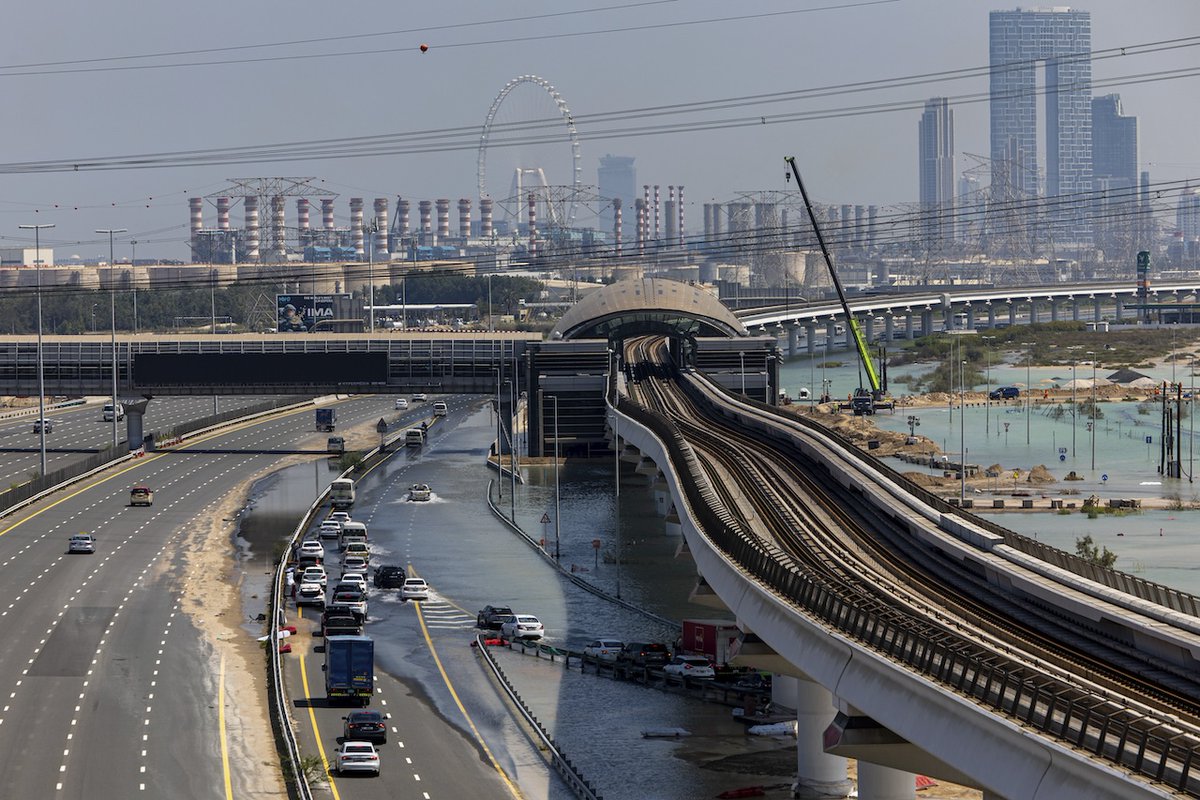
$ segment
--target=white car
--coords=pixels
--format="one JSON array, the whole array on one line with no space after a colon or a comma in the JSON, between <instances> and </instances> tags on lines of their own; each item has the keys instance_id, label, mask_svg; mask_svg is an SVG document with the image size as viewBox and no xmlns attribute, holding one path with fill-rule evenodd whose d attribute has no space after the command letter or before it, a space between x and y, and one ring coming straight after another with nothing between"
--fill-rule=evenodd
<instances>
[{"instance_id":1,"label":"white car","mask_svg":"<svg viewBox=\"0 0 1200 800\"><path fill-rule=\"evenodd\" d=\"M339 523L339 525L353 521L349 513L345 511L334 511L328 516L327 521L333 521Z\"/></svg>"},{"instance_id":2,"label":"white car","mask_svg":"<svg viewBox=\"0 0 1200 800\"><path fill-rule=\"evenodd\" d=\"M323 608L325 605L325 594L324 589L320 584L313 582L301 582L298 587L295 600L297 606L309 605L316 606Z\"/></svg>"},{"instance_id":3,"label":"white car","mask_svg":"<svg viewBox=\"0 0 1200 800\"><path fill-rule=\"evenodd\" d=\"M424 402L428 399L426 393L414 393L412 397L412 402Z\"/></svg>"},{"instance_id":4,"label":"white car","mask_svg":"<svg viewBox=\"0 0 1200 800\"><path fill-rule=\"evenodd\" d=\"M91 535L82 533L70 536L68 547L68 553L95 553L95 538Z\"/></svg>"},{"instance_id":5,"label":"white car","mask_svg":"<svg viewBox=\"0 0 1200 800\"><path fill-rule=\"evenodd\" d=\"M344 571L338 581L342 583L352 582L356 584L365 592L367 591L368 583L365 571Z\"/></svg>"},{"instance_id":6,"label":"white car","mask_svg":"<svg viewBox=\"0 0 1200 800\"><path fill-rule=\"evenodd\" d=\"M327 520L322 522L318 531L319 538L324 539L339 539L341 532L341 523L335 521Z\"/></svg>"},{"instance_id":7,"label":"white car","mask_svg":"<svg viewBox=\"0 0 1200 800\"><path fill-rule=\"evenodd\" d=\"M319 541L313 540L306 540L301 545L299 551L299 555L314 555L324 560L325 552L324 547Z\"/></svg>"},{"instance_id":8,"label":"white car","mask_svg":"<svg viewBox=\"0 0 1200 800\"><path fill-rule=\"evenodd\" d=\"M361 556L351 555L342 559L342 568L343 572L353 572L364 571L368 569L368 564L367 560Z\"/></svg>"},{"instance_id":9,"label":"white car","mask_svg":"<svg viewBox=\"0 0 1200 800\"><path fill-rule=\"evenodd\" d=\"M305 583L316 583L324 589L327 585L327 574L324 568L320 566L310 566L305 568L297 580L301 585Z\"/></svg>"},{"instance_id":10,"label":"white car","mask_svg":"<svg viewBox=\"0 0 1200 800\"><path fill-rule=\"evenodd\" d=\"M409 401L405 398L396 398L394 405L395 410L403 410L409 408Z\"/></svg>"},{"instance_id":11,"label":"white car","mask_svg":"<svg viewBox=\"0 0 1200 800\"><path fill-rule=\"evenodd\" d=\"M537 617L525 614L517 614L510 620L506 620L501 626L501 636L507 639L541 639L544 635L544 626Z\"/></svg>"},{"instance_id":12,"label":"white car","mask_svg":"<svg viewBox=\"0 0 1200 800\"><path fill-rule=\"evenodd\" d=\"M716 673L706 656L699 655L676 655L663 668L664 673L686 678L707 679L715 679Z\"/></svg>"},{"instance_id":13,"label":"white car","mask_svg":"<svg viewBox=\"0 0 1200 800\"><path fill-rule=\"evenodd\" d=\"M624 648L624 642L610 637L595 640L586 645L583 650L583 654L601 661L608 662L616 662L617 654Z\"/></svg>"},{"instance_id":14,"label":"white car","mask_svg":"<svg viewBox=\"0 0 1200 800\"><path fill-rule=\"evenodd\" d=\"M427 600L429 595L428 585L424 579L418 578L406 578L401 590L401 597L405 600Z\"/></svg>"},{"instance_id":15,"label":"white car","mask_svg":"<svg viewBox=\"0 0 1200 800\"><path fill-rule=\"evenodd\" d=\"M365 772L376 775L380 774L380 759L373 743L362 741L344 741L336 756L336 769L339 774L347 774L351 772Z\"/></svg>"}]
</instances>

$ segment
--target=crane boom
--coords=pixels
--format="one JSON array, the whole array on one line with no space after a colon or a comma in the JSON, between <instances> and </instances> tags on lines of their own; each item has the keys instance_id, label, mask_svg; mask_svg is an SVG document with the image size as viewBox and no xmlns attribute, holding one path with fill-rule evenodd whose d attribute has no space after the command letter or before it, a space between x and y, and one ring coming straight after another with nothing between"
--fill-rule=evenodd
<instances>
[{"instance_id":1,"label":"crane boom","mask_svg":"<svg viewBox=\"0 0 1200 800\"><path fill-rule=\"evenodd\" d=\"M785 161L789 166L801 193L809 219L813 227L823 256L847 321L848 330L854 338L857 352L868 378L872 397L877 399L883 395L880 380L872 362L865 337L850 309L845 293L833 264L825 241L793 156L786 156Z\"/></svg>"}]
</instances>

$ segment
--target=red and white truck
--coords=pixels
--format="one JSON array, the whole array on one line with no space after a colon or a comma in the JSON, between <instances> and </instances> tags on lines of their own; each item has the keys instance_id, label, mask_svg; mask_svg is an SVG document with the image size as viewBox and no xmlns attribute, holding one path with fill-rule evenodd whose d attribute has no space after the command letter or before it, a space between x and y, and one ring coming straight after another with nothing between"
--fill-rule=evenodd
<instances>
[{"instance_id":1,"label":"red and white truck","mask_svg":"<svg viewBox=\"0 0 1200 800\"><path fill-rule=\"evenodd\" d=\"M713 664L718 667L727 664L734 644L741 637L741 632L733 621L720 619L684 619L682 625L682 633L679 650L684 654L706 655Z\"/></svg>"}]
</instances>

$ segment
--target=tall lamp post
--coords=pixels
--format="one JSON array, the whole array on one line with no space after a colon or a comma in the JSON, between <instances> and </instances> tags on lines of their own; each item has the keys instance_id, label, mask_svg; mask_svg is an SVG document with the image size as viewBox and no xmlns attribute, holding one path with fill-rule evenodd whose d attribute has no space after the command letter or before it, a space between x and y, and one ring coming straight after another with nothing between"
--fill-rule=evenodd
<instances>
[{"instance_id":1,"label":"tall lamp post","mask_svg":"<svg viewBox=\"0 0 1200 800\"><path fill-rule=\"evenodd\" d=\"M1027 445L1031 444L1030 434L1031 398L1031 364L1033 343L1023 342L1022 346L1030 348L1027 352L1026 406L1025 413L1027 425Z\"/></svg>"},{"instance_id":2,"label":"tall lamp post","mask_svg":"<svg viewBox=\"0 0 1200 800\"><path fill-rule=\"evenodd\" d=\"M40 459L40 476L44 477L46 473L46 441L44 367L43 354L43 331L41 285L40 230L54 228L56 224L33 224L31 225L18 225L19 229L33 230L35 234L36 299L37 323L37 364L39 403Z\"/></svg>"},{"instance_id":3,"label":"tall lamp post","mask_svg":"<svg viewBox=\"0 0 1200 800\"><path fill-rule=\"evenodd\" d=\"M1095 452L1096 406L1096 364L1094 351L1088 351L1087 354L1092 360L1093 373L1091 391L1090 427L1091 429L1091 470L1095 472Z\"/></svg>"},{"instance_id":4,"label":"tall lamp post","mask_svg":"<svg viewBox=\"0 0 1200 800\"><path fill-rule=\"evenodd\" d=\"M368 243L368 272L369 294L368 326L369 332L373 334L375 329L374 302L373 259L373 245L376 234L379 229L377 219L373 219L370 225L367 229Z\"/></svg>"},{"instance_id":5,"label":"tall lamp post","mask_svg":"<svg viewBox=\"0 0 1200 800\"><path fill-rule=\"evenodd\" d=\"M131 278L133 309L133 331L135 335L138 333L138 319L137 304L136 281L136 250L137 240L131 238L130 242L131 246L131 259L130 263L131 269Z\"/></svg>"},{"instance_id":6,"label":"tall lamp post","mask_svg":"<svg viewBox=\"0 0 1200 800\"><path fill-rule=\"evenodd\" d=\"M746 392L745 377L744 351L739 351L740 372L741 382L741 392L744 396Z\"/></svg>"},{"instance_id":7,"label":"tall lamp post","mask_svg":"<svg viewBox=\"0 0 1200 800\"><path fill-rule=\"evenodd\" d=\"M1072 460L1076 457L1076 440L1077 418L1077 359L1073 358L1072 361L1072 444L1071 448Z\"/></svg>"},{"instance_id":8,"label":"tall lamp post","mask_svg":"<svg viewBox=\"0 0 1200 800\"><path fill-rule=\"evenodd\" d=\"M497 501L502 501L503 471L502 438L503 432L501 418L501 387L500 368L496 367L492 369L496 377L496 454L499 477L497 483Z\"/></svg>"},{"instance_id":9,"label":"tall lamp post","mask_svg":"<svg viewBox=\"0 0 1200 800\"><path fill-rule=\"evenodd\" d=\"M960 447L961 451L960 472L960 507L963 503L965 498L965 480L966 458L967 449L965 443L965 372L966 360L960 361Z\"/></svg>"},{"instance_id":10,"label":"tall lamp post","mask_svg":"<svg viewBox=\"0 0 1200 800\"><path fill-rule=\"evenodd\" d=\"M555 514L554 518L555 530L555 557L556 563L560 561L560 492L559 469L559 432L558 427L559 413L557 396L551 396L554 408L554 469L555 491Z\"/></svg>"},{"instance_id":11,"label":"tall lamp post","mask_svg":"<svg viewBox=\"0 0 1200 800\"><path fill-rule=\"evenodd\" d=\"M127 232L127 229L97 229L95 233L107 234L110 240L110 250L109 273L110 295L111 333L110 345L111 349L113 422L112 431L112 442L114 449L119 444L117 416L118 403L117 394L118 390L116 345L115 334L115 290L116 286L115 273L114 234Z\"/></svg>"},{"instance_id":12,"label":"tall lamp post","mask_svg":"<svg viewBox=\"0 0 1200 800\"><path fill-rule=\"evenodd\" d=\"M985 342L985 438L989 436L991 391L990 388L990 342L998 338L994 336L980 336L981 340Z\"/></svg>"}]
</instances>

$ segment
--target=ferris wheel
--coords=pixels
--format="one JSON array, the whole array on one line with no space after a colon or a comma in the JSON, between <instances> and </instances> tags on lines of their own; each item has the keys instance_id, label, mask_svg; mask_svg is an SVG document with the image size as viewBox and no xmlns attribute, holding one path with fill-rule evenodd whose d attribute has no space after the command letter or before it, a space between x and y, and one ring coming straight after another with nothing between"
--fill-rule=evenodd
<instances>
[{"instance_id":1,"label":"ferris wheel","mask_svg":"<svg viewBox=\"0 0 1200 800\"><path fill-rule=\"evenodd\" d=\"M543 219L554 225L568 227L573 224L580 204L576 196L583 186L580 145L573 117L565 101L552 84L537 75L523 75L510 80L497 95L487 113L480 140L477 163L478 190L480 198L492 198L500 208L501 214L515 220L520 217L524 197L534 193L543 207ZM550 187L569 187L562 202L551 201Z\"/></svg>"}]
</instances>

